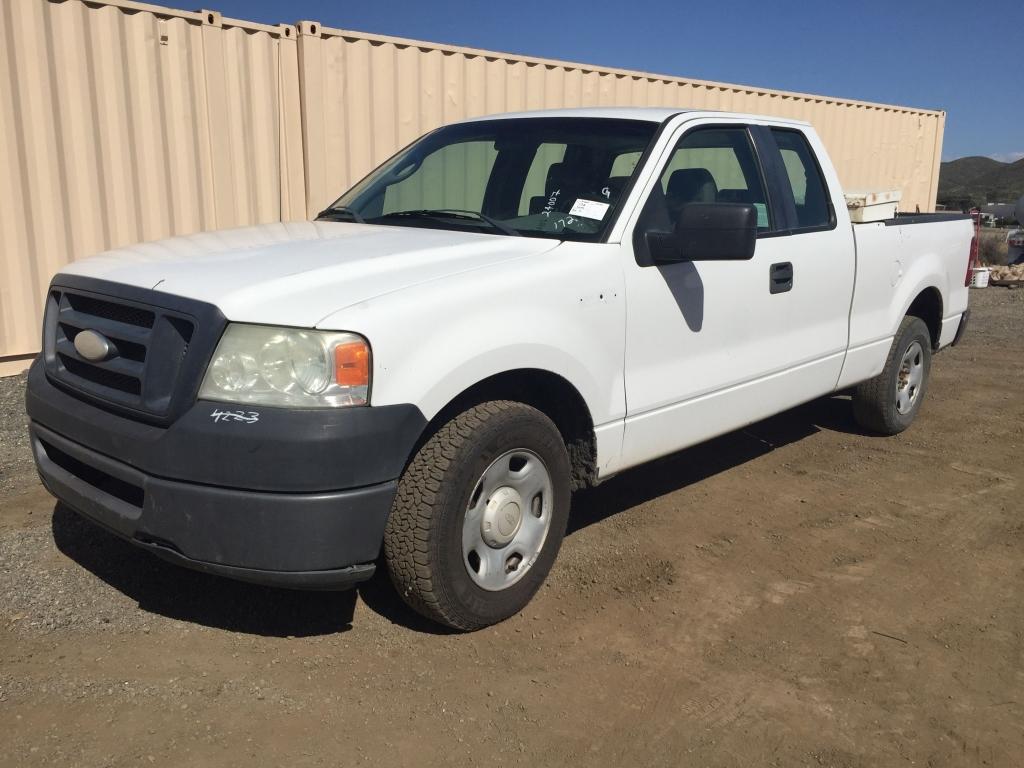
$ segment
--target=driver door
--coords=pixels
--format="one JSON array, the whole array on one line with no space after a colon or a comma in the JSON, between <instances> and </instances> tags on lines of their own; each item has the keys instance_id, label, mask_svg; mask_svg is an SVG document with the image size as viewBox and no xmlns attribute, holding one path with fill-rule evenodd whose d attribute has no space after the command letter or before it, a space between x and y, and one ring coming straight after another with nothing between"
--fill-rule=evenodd
<instances>
[{"instance_id":1,"label":"driver door","mask_svg":"<svg viewBox=\"0 0 1024 768\"><path fill-rule=\"evenodd\" d=\"M836 232L814 241L801 242L787 231L782 210L777 181L766 176L761 155L776 149L765 144L765 135L739 122L684 124L662 158L658 173L648 184L646 203L638 215L631 241L623 244L627 298L627 326L625 368L627 412L623 442L622 467L638 464L735 429L832 390L838 379L845 351L853 262L843 251L829 252ZM653 263L643 247L645 230L669 231L680 207L692 202L753 204L758 213L758 236L751 260Z\"/></svg>"}]
</instances>

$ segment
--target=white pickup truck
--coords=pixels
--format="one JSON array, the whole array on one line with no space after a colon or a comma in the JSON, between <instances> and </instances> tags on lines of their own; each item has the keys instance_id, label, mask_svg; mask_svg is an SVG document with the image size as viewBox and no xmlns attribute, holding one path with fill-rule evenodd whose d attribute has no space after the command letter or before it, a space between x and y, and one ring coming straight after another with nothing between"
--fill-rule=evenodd
<instances>
[{"instance_id":1,"label":"white pickup truck","mask_svg":"<svg viewBox=\"0 0 1024 768\"><path fill-rule=\"evenodd\" d=\"M370 577L381 560L403 598L420 613L467 631L501 621L526 605L551 569L564 536L573 490L829 393L852 388L855 418L869 430L889 435L907 428L922 407L933 353L957 341L967 320L972 224L966 216L909 215L870 224L851 224L837 176L815 131L806 123L740 114L662 109L601 108L534 112L470 120L436 129L385 162L311 222L275 224L174 238L78 260L54 277L49 289L41 355L31 368L26 399L35 458L45 486L68 506L136 544L182 565L238 579L294 588L339 589Z\"/></svg>"}]
</instances>

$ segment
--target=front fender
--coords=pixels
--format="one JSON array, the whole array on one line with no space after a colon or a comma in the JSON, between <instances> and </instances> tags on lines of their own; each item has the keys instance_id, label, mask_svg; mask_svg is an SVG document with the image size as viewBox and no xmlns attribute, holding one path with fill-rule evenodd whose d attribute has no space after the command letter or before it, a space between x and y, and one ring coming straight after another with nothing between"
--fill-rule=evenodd
<instances>
[{"instance_id":1,"label":"front fender","mask_svg":"<svg viewBox=\"0 0 1024 768\"><path fill-rule=\"evenodd\" d=\"M499 265L382 296L336 313L321 323L319 327L355 331L369 339L373 352L372 404L413 403L430 419L469 387L496 374L521 369L540 369L562 376L578 390L590 410L595 427L625 416L625 395L623 377L625 306L621 270L616 261L616 250L605 245L565 243L550 254Z\"/></svg>"}]
</instances>

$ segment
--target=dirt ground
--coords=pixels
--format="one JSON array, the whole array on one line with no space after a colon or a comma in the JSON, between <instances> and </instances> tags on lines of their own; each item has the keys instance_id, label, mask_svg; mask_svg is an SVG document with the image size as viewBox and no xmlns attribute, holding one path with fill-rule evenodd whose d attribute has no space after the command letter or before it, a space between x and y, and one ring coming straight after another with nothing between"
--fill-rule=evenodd
<instances>
[{"instance_id":1,"label":"dirt ground","mask_svg":"<svg viewBox=\"0 0 1024 768\"><path fill-rule=\"evenodd\" d=\"M854 427L846 398L827 398L622 476L575 498L572 528L548 585L522 616L472 635L443 634L406 611L382 577L355 593L305 595L246 586L175 569L93 527L55 504L37 484L25 452L18 380L0 381L6 418L0 425L0 759L3 765L375 766L530 765L645 766L1016 766L1024 763L1024 290L988 289L971 293L974 313L966 341L936 358L927 402L915 427L895 439L864 436Z\"/></svg>"}]
</instances>

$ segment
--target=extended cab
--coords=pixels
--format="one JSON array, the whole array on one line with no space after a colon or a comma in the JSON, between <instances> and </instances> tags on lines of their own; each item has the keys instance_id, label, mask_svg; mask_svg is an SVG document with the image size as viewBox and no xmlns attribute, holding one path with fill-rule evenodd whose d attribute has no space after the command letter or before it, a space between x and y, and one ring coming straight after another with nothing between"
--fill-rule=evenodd
<instances>
[{"instance_id":1,"label":"extended cab","mask_svg":"<svg viewBox=\"0 0 1024 768\"><path fill-rule=\"evenodd\" d=\"M852 388L854 414L865 428L888 435L904 430L918 414L927 389L932 353L957 341L967 320L972 224L966 216L908 215L869 224L851 224L837 175L815 131L806 123L748 115L662 109L578 109L474 119L434 130L383 164L310 222L284 223L187 236L116 250L72 264L54 277L47 297L42 354L30 371L27 400L34 457L46 488L70 507L143 548L185 566L244 580L297 588L337 589L370 577L381 554L401 597L423 614L453 627L472 630L504 619L527 604L551 569L564 534L573 490L829 393Z\"/></svg>"}]
</instances>

